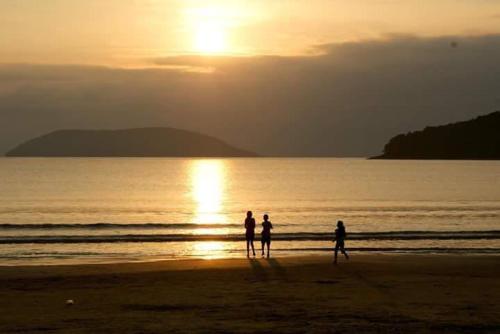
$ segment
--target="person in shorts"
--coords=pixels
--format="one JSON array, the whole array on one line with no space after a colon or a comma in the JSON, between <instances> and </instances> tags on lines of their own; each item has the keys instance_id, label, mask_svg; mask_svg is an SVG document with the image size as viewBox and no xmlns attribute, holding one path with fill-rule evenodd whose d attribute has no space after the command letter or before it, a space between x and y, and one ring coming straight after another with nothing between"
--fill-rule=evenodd
<instances>
[{"instance_id":1,"label":"person in shorts","mask_svg":"<svg viewBox=\"0 0 500 334\"><path fill-rule=\"evenodd\" d=\"M255 256L254 242L255 234L255 229L256 225L255 220L251 211L249 211L248 210L246 219L244 224L246 232L245 235L246 239L247 257L249 257L249 249L251 245L253 256Z\"/></svg>"},{"instance_id":2,"label":"person in shorts","mask_svg":"<svg viewBox=\"0 0 500 334\"><path fill-rule=\"evenodd\" d=\"M272 228L273 230L273 224L269 221L269 217L266 213L263 217L264 221L262 223L261 241L262 247L262 256L263 258L265 253L264 250L264 246L267 245L267 258L271 257L270 256L271 233Z\"/></svg>"}]
</instances>

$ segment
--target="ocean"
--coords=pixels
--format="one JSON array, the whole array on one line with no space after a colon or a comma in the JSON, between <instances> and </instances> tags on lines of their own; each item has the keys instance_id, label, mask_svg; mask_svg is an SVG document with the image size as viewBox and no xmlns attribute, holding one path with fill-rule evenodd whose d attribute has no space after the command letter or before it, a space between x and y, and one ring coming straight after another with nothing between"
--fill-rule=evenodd
<instances>
[{"instance_id":1,"label":"ocean","mask_svg":"<svg viewBox=\"0 0 500 334\"><path fill-rule=\"evenodd\" d=\"M348 232L346 248L355 253L500 253L500 161L413 161L319 158L245 158L223 159L149 158L0 158L0 265L98 263L197 258L208 259L246 256L243 223L247 209L253 211L257 224L255 247L260 250L260 225L263 214L268 213L274 226L271 256L282 256L331 253L333 233L337 220L343 220Z\"/></svg>"}]
</instances>

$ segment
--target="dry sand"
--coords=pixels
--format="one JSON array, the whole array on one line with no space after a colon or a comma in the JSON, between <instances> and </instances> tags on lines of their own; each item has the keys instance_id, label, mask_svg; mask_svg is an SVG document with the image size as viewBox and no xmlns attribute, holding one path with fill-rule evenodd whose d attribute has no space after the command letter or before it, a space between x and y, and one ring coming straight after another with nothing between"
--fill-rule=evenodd
<instances>
[{"instance_id":1,"label":"dry sand","mask_svg":"<svg viewBox=\"0 0 500 334\"><path fill-rule=\"evenodd\" d=\"M0 267L0 333L178 333L290 333L437 332L500 332L500 256L418 255L354 255L350 262L343 261L337 266L332 265L330 256L263 259L166 261L150 263L99 265L22 267ZM65 306L66 299L74 299L75 305Z\"/></svg>"}]
</instances>

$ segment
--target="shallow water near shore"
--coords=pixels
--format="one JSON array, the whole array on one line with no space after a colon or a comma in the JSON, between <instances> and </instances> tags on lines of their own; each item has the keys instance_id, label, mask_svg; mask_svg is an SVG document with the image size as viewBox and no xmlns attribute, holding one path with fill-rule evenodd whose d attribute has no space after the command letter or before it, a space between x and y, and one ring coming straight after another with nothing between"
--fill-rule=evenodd
<instances>
[{"instance_id":1,"label":"shallow water near shore","mask_svg":"<svg viewBox=\"0 0 500 334\"><path fill-rule=\"evenodd\" d=\"M500 161L377 161L361 159L265 158L238 159L102 158L1 158L0 166L0 265L136 261L151 259L209 258L239 257L245 255L242 226L245 212L251 209L255 214L260 233L261 214L268 213L275 228L273 238L274 255L281 256L329 252L332 246L331 240L335 222L343 219L349 232L348 248L358 252L429 252L500 253Z\"/></svg>"}]
</instances>

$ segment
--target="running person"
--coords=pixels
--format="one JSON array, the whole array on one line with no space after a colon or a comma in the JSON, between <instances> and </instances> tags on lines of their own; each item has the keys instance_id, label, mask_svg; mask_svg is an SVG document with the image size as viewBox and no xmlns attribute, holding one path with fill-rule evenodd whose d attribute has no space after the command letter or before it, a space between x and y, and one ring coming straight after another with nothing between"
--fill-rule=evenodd
<instances>
[{"instance_id":1,"label":"running person","mask_svg":"<svg viewBox=\"0 0 500 334\"><path fill-rule=\"evenodd\" d=\"M264 220L262 223L261 241L262 245L262 257L264 257L264 246L267 245L267 258L271 257L270 256L271 233L271 231L273 228L272 223L268 220L269 216L266 214L263 216Z\"/></svg>"},{"instance_id":2,"label":"running person","mask_svg":"<svg viewBox=\"0 0 500 334\"><path fill-rule=\"evenodd\" d=\"M337 258L339 249L348 261L349 257L345 249L345 245L346 231L345 227L342 221L338 221L337 224L337 228L335 231L335 237L334 241L336 242L335 247L334 260L334 264L337 264Z\"/></svg>"}]
</instances>

